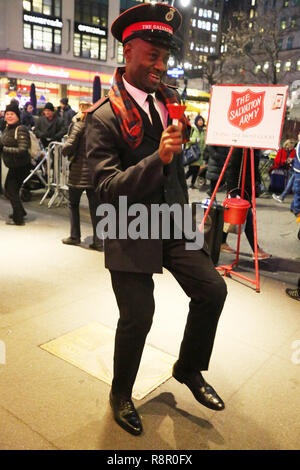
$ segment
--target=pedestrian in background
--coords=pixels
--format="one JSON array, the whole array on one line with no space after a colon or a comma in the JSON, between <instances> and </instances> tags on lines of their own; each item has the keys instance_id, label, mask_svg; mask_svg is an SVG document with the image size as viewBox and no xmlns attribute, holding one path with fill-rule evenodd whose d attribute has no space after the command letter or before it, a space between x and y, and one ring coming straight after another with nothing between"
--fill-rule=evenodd
<instances>
[{"instance_id":1,"label":"pedestrian in background","mask_svg":"<svg viewBox=\"0 0 300 470\"><path fill-rule=\"evenodd\" d=\"M300 133L299 131L298 138L298 142L295 151L295 156L293 164L294 181L293 186L294 198L291 205L290 209L294 214L297 218L300 218ZM300 229L299 232L300 234ZM299 233L298 236L299 238Z\"/></svg>"},{"instance_id":2,"label":"pedestrian in background","mask_svg":"<svg viewBox=\"0 0 300 470\"><path fill-rule=\"evenodd\" d=\"M187 150L191 145L196 144L198 145L200 151L200 155L198 160L194 162L190 165L186 174L186 180L191 176L191 183L190 188L195 188L195 184L200 168L203 163L204 152L205 146L205 120L201 115L197 115L195 119L193 128L192 129L189 142L185 145Z\"/></svg>"},{"instance_id":3,"label":"pedestrian in background","mask_svg":"<svg viewBox=\"0 0 300 470\"><path fill-rule=\"evenodd\" d=\"M68 103L68 98L62 98L60 101L60 107L58 111L59 116L61 117L64 123L64 125L68 132L69 127L72 122L72 120L76 113L70 106Z\"/></svg>"},{"instance_id":4,"label":"pedestrian in background","mask_svg":"<svg viewBox=\"0 0 300 470\"><path fill-rule=\"evenodd\" d=\"M35 121L33 115L33 107L31 103L29 102L27 102L24 107L24 109L22 113L21 114L21 124L25 125L30 131L35 125Z\"/></svg>"},{"instance_id":5,"label":"pedestrian in background","mask_svg":"<svg viewBox=\"0 0 300 470\"><path fill-rule=\"evenodd\" d=\"M47 148L49 144L53 141L61 141L63 137L66 133L67 129L63 121L55 112L54 107L52 103L48 102L45 106L43 110L43 114L39 117L36 123L34 130L35 135L40 139L44 147Z\"/></svg>"},{"instance_id":6,"label":"pedestrian in background","mask_svg":"<svg viewBox=\"0 0 300 470\"><path fill-rule=\"evenodd\" d=\"M92 182L86 156L86 138L85 131L86 125L85 121L86 115L85 111L91 106L90 103L81 102L79 106L80 111L73 119L74 122L70 131L67 139L63 146L62 151L63 155L67 156L70 161L69 178L68 184L69 188L69 196L70 232L70 236L62 240L63 244L74 245L79 245L81 241L80 216L80 202L82 194L85 191L87 195L93 230L93 243L88 246L92 249L102 251L102 242L98 238L96 232L97 219L96 215L97 203L95 191Z\"/></svg>"},{"instance_id":7,"label":"pedestrian in background","mask_svg":"<svg viewBox=\"0 0 300 470\"><path fill-rule=\"evenodd\" d=\"M276 168L277 169L281 168L287 171L287 178L288 180L285 188L280 195L273 193L272 198L278 202L282 203L287 195L292 191L294 179L295 176L293 170L293 163L295 155L295 147L296 143L293 139L288 139L284 144L282 149L279 149L275 158L274 164L269 171L271 171Z\"/></svg>"},{"instance_id":8,"label":"pedestrian in background","mask_svg":"<svg viewBox=\"0 0 300 470\"><path fill-rule=\"evenodd\" d=\"M5 113L4 111L0 111L0 132L1 134L4 130L6 126L6 122L4 117Z\"/></svg>"},{"instance_id":9,"label":"pedestrian in background","mask_svg":"<svg viewBox=\"0 0 300 470\"><path fill-rule=\"evenodd\" d=\"M208 145L205 149L204 156L204 160L207 161L208 166L207 167L206 177L210 182L210 187L207 193L210 196L212 196L214 190L222 170L228 153L228 147L216 146ZM222 181L225 182L225 174Z\"/></svg>"},{"instance_id":10,"label":"pedestrian in background","mask_svg":"<svg viewBox=\"0 0 300 470\"><path fill-rule=\"evenodd\" d=\"M291 175L291 162L295 155L295 141L289 139L284 142L283 147L279 149L274 160L274 163L268 171L270 175L270 181L269 192L273 192L273 198L278 202L282 202L279 196L276 197L276 193L282 194L286 188L287 182Z\"/></svg>"},{"instance_id":11,"label":"pedestrian in background","mask_svg":"<svg viewBox=\"0 0 300 470\"><path fill-rule=\"evenodd\" d=\"M13 211L9 219L5 224L12 225L24 225L24 219L26 213L21 200L19 192L24 180L28 175L30 171L30 156L29 152L30 146L30 138L28 129L20 123L20 111L17 105L14 103L7 106L5 112L5 120L7 124L2 136L0 138L0 152L2 156L4 164L9 168L5 182L5 193L11 204Z\"/></svg>"}]
</instances>

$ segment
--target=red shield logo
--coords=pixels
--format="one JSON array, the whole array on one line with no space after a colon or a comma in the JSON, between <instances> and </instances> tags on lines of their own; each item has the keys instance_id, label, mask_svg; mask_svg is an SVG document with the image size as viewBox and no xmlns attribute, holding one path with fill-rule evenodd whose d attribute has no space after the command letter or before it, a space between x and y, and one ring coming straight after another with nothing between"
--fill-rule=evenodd
<instances>
[{"instance_id":1,"label":"red shield logo","mask_svg":"<svg viewBox=\"0 0 300 470\"><path fill-rule=\"evenodd\" d=\"M264 105L265 91L256 93L249 89L240 93L238 92L232 91L231 96L231 101L230 106L228 112L228 120L231 125L237 127L243 131L247 129L252 127L256 127L262 120L264 115Z\"/></svg>"}]
</instances>

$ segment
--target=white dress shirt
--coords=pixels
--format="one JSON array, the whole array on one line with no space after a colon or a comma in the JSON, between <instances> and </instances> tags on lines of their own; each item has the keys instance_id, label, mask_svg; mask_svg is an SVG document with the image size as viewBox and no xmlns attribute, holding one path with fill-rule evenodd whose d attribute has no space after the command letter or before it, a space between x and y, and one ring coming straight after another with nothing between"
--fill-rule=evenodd
<instances>
[{"instance_id":1,"label":"white dress shirt","mask_svg":"<svg viewBox=\"0 0 300 470\"><path fill-rule=\"evenodd\" d=\"M127 82L123 74L122 78L126 90L134 99L141 108L145 111L149 118L150 122L152 122L150 113L149 108L149 103L147 99L149 93L144 92L144 91L137 88ZM156 98L155 93L151 93L156 110L157 110L162 121L163 126L164 130L167 126L168 112L166 108L163 103Z\"/></svg>"}]
</instances>

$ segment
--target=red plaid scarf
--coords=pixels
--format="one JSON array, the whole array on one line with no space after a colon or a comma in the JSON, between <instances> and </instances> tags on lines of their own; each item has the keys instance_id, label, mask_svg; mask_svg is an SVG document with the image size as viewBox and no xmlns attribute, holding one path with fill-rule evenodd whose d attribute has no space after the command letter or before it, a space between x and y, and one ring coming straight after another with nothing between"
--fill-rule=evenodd
<instances>
[{"instance_id":1,"label":"red plaid scarf","mask_svg":"<svg viewBox=\"0 0 300 470\"><path fill-rule=\"evenodd\" d=\"M109 99L120 125L123 137L130 147L137 148L140 144L143 138L143 132L144 134L142 119L138 110L126 90L122 78L125 71L125 67L121 67L116 69L114 76L113 85L108 94ZM175 92L165 85L166 84L161 83L157 91L159 92L165 105L169 104L178 103L179 105ZM182 126L183 142L186 143L189 139L190 129L190 125L185 116L181 120Z\"/></svg>"}]
</instances>

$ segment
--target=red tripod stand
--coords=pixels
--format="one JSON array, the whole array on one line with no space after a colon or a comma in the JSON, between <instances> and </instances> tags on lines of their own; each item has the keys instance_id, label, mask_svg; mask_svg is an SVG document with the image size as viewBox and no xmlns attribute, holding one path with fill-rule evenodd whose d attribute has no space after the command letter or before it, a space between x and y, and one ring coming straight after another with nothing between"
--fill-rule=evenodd
<instances>
[{"instance_id":1,"label":"red tripod stand","mask_svg":"<svg viewBox=\"0 0 300 470\"><path fill-rule=\"evenodd\" d=\"M239 225L237 244L236 257L232 264L228 265L221 265L216 268L219 271L223 272L225 277L229 274L247 281L256 286L256 292L260 292L258 258L257 235L256 203L255 194L255 180L254 157L254 152L253 148L250 148L251 172L252 201L253 219L254 248L255 266L255 280L234 271L234 267L238 267L240 245L241 225ZM215 197L232 154L234 147L231 147L214 190L209 204L199 228L202 231ZM241 186L241 198L243 198L245 190L245 181L247 157L248 148L244 148L243 153L243 164Z\"/></svg>"}]
</instances>

